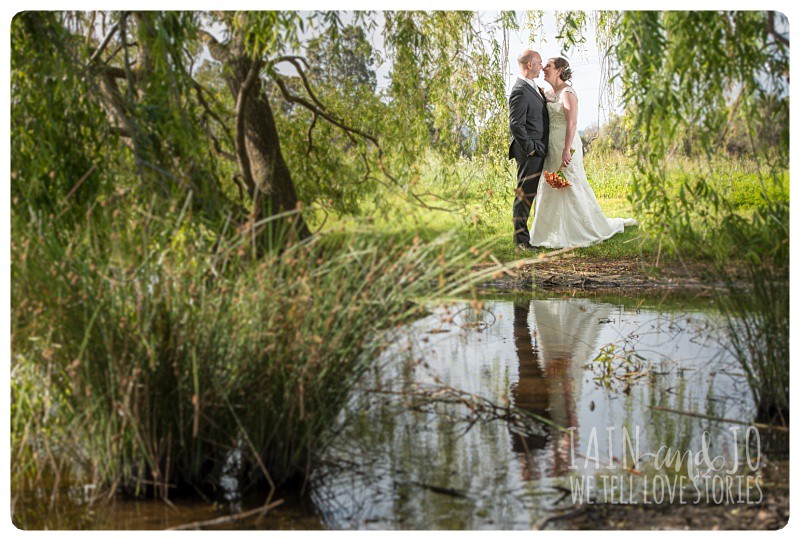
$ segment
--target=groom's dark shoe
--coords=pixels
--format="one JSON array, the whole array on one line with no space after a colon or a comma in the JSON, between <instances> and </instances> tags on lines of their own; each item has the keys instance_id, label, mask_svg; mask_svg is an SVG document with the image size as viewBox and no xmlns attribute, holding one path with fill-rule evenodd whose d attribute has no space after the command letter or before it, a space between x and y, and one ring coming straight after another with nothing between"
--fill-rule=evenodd
<instances>
[{"instance_id":1,"label":"groom's dark shoe","mask_svg":"<svg viewBox=\"0 0 800 541\"><path fill-rule=\"evenodd\" d=\"M536 251L534 247L527 243L518 243L515 249L519 252L534 252Z\"/></svg>"}]
</instances>

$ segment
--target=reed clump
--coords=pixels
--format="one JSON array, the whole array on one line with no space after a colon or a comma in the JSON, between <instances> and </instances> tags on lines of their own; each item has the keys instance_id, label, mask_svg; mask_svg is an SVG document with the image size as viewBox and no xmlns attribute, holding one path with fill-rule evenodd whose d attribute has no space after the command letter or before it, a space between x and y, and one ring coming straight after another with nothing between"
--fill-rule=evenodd
<instances>
[{"instance_id":1,"label":"reed clump","mask_svg":"<svg viewBox=\"0 0 800 541\"><path fill-rule=\"evenodd\" d=\"M420 313L419 298L460 292L468 283L470 262L465 255L452 254L446 238L425 242L401 236L378 244L367 235L352 234L327 242L325 236L253 259L242 238L213 239L190 219L186 206L165 220L135 205L123 212L95 207L80 226L59 223L52 217L14 215L12 251L12 459L15 483L33 483L49 475L81 479L114 490L165 497L187 489L209 492L231 456L241 456L236 472L245 487L259 485L274 488L295 479L305 479L331 434L353 386L391 338L396 323Z\"/></svg>"}]
</instances>

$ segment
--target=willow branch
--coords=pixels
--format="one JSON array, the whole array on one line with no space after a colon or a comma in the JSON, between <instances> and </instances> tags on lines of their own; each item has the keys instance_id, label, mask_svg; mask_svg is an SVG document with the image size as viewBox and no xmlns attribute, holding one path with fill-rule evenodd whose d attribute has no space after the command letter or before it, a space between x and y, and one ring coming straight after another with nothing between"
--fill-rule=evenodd
<instances>
[{"instance_id":1,"label":"willow branch","mask_svg":"<svg viewBox=\"0 0 800 541\"><path fill-rule=\"evenodd\" d=\"M379 148L379 143L375 137L356 128L347 125L342 121L329 114L323 109L303 98L290 93L284 81L273 71L273 78L281 91L284 98L288 101L302 106L348 133L355 134L371 142Z\"/></svg>"},{"instance_id":2,"label":"willow branch","mask_svg":"<svg viewBox=\"0 0 800 541\"><path fill-rule=\"evenodd\" d=\"M312 121L308 128L307 135L307 141L308 145L307 149L306 156L310 155L310 153L313 147L312 140L312 132L317 122L318 116L316 113L314 113Z\"/></svg>"},{"instance_id":3,"label":"willow branch","mask_svg":"<svg viewBox=\"0 0 800 541\"><path fill-rule=\"evenodd\" d=\"M121 42L123 46L123 50L124 62L123 60L124 69L127 81L127 87L126 91L130 99L135 93L134 77L130 65L130 60L127 42L127 13L124 11L120 18Z\"/></svg>"},{"instance_id":4,"label":"willow branch","mask_svg":"<svg viewBox=\"0 0 800 541\"><path fill-rule=\"evenodd\" d=\"M244 191L245 189L241 181L241 173L235 173L232 177L233 181L237 187L239 192L240 201L244 201ZM234 158L235 161L235 157Z\"/></svg>"},{"instance_id":5,"label":"willow branch","mask_svg":"<svg viewBox=\"0 0 800 541\"><path fill-rule=\"evenodd\" d=\"M213 133L210 128L206 128L206 134L211 138L214 149L220 156L224 158L232 161L237 162L237 156L223 149L219 141Z\"/></svg>"},{"instance_id":6,"label":"willow branch","mask_svg":"<svg viewBox=\"0 0 800 541\"><path fill-rule=\"evenodd\" d=\"M110 42L112 38L119 28L119 23L115 23L108 32L105 37L96 50L93 54L89 61L90 66L97 62L103 52L106 48Z\"/></svg>"},{"instance_id":7,"label":"willow branch","mask_svg":"<svg viewBox=\"0 0 800 541\"><path fill-rule=\"evenodd\" d=\"M103 66L101 67L97 67L93 70L94 72L113 79L120 79L127 80L127 75L126 70L122 68L113 66Z\"/></svg>"},{"instance_id":8,"label":"willow branch","mask_svg":"<svg viewBox=\"0 0 800 541\"><path fill-rule=\"evenodd\" d=\"M300 60L307 64L306 60L300 57L292 56L283 56L285 57L280 57L271 62L270 67L271 67L280 62L288 62L292 64L298 72L302 80L303 85L312 101L322 110L326 110L324 106L316 96L312 90L304 71L300 66Z\"/></svg>"},{"instance_id":9,"label":"willow branch","mask_svg":"<svg viewBox=\"0 0 800 541\"><path fill-rule=\"evenodd\" d=\"M316 105L301 97L293 95L287 88L285 83L270 65L269 68L273 79L278 86L283 96L288 101L300 105L338 127L349 136L356 135L372 143L375 147L378 153L377 158L378 165L383 175L390 179L396 186L400 186L400 182L390 173L384 162L382 148L376 137L356 128L345 124L342 120L338 119ZM452 212L452 210L441 207L431 206L423 200L412 190L408 189L408 191L420 205L429 210L439 210L447 212Z\"/></svg>"},{"instance_id":10,"label":"willow branch","mask_svg":"<svg viewBox=\"0 0 800 541\"><path fill-rule=\"evenodd\" d=\"M216 121L232 146L235 145L235 140L228 129L227 125L217 113L215 112L206 99L204 95L206 93L213 97L201 84L191 77L188 77L190 83L193 87L200 103L206 114Z\"/></svg>"}]
</instances>

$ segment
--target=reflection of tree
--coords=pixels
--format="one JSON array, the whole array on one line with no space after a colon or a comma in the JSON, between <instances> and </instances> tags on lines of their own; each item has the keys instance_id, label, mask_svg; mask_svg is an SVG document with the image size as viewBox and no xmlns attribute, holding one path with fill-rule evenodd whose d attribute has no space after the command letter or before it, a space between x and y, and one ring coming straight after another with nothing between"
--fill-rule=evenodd
<instances>
[{"instance_id":1,"label":"reflection of tree","mask_svg":"<svg viewBox=\"0 0 800 541\"><path fill-rule=\"evenodd\" d=\"M606 319L612 308L608 305L596 304L582 300L536 300L514 306L514 340L519 361L519 381L511 387L511 398L515 406L547 418L564 427L578 427L576 400L579 393L582 374L582 365L592 357L598 338L601 320ZM570 464L569 433L551 430L552 466L549 475L565 474ZM534 468L530 451L546 449L546 441L541 438L514 436L514 451L526 454L522 475L527 479L541 476L544 465ZM533 321L529 324L531 308L533 308ZM531 336L536 336L535 344Z\"/></svg>"}]
</instances>

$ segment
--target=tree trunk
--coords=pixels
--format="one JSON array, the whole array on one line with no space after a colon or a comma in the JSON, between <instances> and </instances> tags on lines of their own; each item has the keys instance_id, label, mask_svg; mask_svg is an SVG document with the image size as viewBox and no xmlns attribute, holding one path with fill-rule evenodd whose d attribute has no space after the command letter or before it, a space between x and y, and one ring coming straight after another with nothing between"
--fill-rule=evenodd
<instances>
[{"instance_id":1,"label":"tree trunk","mask_svg":"<svg viewBox=\"0 0 800 541\"><path fill-rule=\"evenodd\" d=\"M239 156L239 164L254 203L252 222L256 223L276 214L297 211L300 207L291 174L282 155L278 133L271 107L263 90L262 80L257 76L260 65L242 52L227 59L227 83L237 104L237 152ZM283 219L271 221L265 230L270 232L267 240L274 241L282 237L286 240L307 238L310 234L301 213L297 212Z\"/></svg>"}]
</instances>

